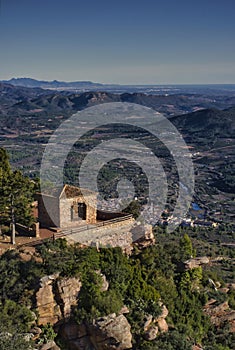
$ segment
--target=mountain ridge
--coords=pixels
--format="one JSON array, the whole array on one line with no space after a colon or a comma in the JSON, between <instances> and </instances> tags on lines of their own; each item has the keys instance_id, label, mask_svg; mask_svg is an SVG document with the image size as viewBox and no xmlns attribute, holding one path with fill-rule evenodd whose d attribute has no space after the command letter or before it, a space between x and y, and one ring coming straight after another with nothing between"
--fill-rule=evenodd
<instances>
[{"instance_id":1,"label":"mountain ridge","mask_svg":"<svg viewBox=\"0 0 235 350\"><path fill-rule=\"evenodd\" d=\"M164 94L160 95L137 92L114 93L110 91L92 90L82 92L60 91L55 91L48 89L22 87L0 82L0 113L3 115L20 115L32 113L42 113L46 115L50 114L54 115L63 114L68 115L85 108L97 104L109 102L126 102L140 104L153 109L170 117L192 112L196 110L209 108L226 109L224 108L235 106L235 95L225 98L219 97L216 100L210 97L198 94Z\"/></svg>"},{"instance_id":2,"label":"mountain ridge","mask_svg":"<svg viewBox=\"0 0 235 350\"><path fill-rule=\"evenodd\" d=\"M27 78L23 77L21 78L13 78L9 80L2 80L3 83L6 83L11 84L15 86L34 87L46 88L51 89L67 88L69 87L74 88L91 87L95 86L95 87L99 86L103 86L103 84L90 81L80 81L68 82L55 80L51 81L43 80L39 80L31 78Z\"/></svg>"},{"instance_id":3,"label":"mountain ridge","mask_svg":"<svg viewBox=\"0 0 235 350\"><path fill-rule=\"evenodd\" d=\"M46 89L61 91L78 91L82 92L92 90L97 90L101 89L107 91L121 94L127 92L141 92L158 95L164 94L168 95L171 94L204 94L217 95L230 96L235 94L235 84L168 84L163 84L157 83L153 84L141 83L136 84L130 83L121 84L119 83L106 83L94 82L89 80L73 81L68 81L50 80L52 81L34 79L30 77L15 77L8 80L0 80L0 82L11 84L15 86L34 87L32 88L38 87Z\"/></svg>"}]
</instances>

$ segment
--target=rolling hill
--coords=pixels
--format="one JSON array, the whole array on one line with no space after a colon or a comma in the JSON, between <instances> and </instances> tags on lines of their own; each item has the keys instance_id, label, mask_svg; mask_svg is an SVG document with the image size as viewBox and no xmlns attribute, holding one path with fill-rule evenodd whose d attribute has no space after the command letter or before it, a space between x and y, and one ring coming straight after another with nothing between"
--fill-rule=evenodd
<instances>
[{"instance_id":1,"label":"rolling hill","mask_svg":"<svg viewBox=\"0 0 235 350\"><path fill-rule=\"evenodd\" d=\"M0 146L8 149L11 155L12 165L23 169L25 173L33 175L38 174L41 158L46 144L49 138L62 121L78 111L93 105L110 102L126 102L137 103L152 108L165 114L182 134L191 151L195 169L196 181L195 197L198 203L208 208L208 212L212 214L219 213L217 218L229 221L234 220L235 165L234 152L235 141L234 137L235 121L235 96L221 98L216 102L209 96L187 94L183 95L152 95L141 93L130 93L116 94L108 92L94 91L79 93L60 92L35 88L30 88L10 85L5 83L0 83ZM224 106L228 107L224 110L218 109Z\"/></svg>"}]
</instances>

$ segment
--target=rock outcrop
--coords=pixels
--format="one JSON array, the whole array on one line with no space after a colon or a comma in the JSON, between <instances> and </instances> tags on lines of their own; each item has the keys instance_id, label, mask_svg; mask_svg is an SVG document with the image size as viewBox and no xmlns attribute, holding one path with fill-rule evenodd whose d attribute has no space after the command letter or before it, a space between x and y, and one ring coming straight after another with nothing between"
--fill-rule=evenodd
<instances>
[{"instance_id":1,"label":"rock outcrop","mask_svg":"<svg viewBox=\"0 0 235 350\"><path fill-rule=\"evenodd\" d=\"M184 265L185 269L191 269L199 267L206 264L209 264L210 261L208 257L204 256L205 257L200 257L192 258L184 262Z\"/></svg>"},{"instance_id":2,"label":"rock outcrop","mask_svg":"<svg viewBox=\"0 0 235 350\"><path fill-rule=\"evenodd\" d=\"M62 278L57 274L43 277L40 281L40 286L36 294L36 304L38 315L38 325L45 325L48 323L60 327L59 332L63 339L68 343L71 350L86 350L87 348L97 350L123 350L132 348L132 340L131 327L123 313L130 312L125 306L118 315L113 314L97 319L91 324L83 325L78 325L70 320L72 306L76 305L81 287L81 281L77 278ZM104 275L97 271L101 276L102 280L102 291L107 291L109 284ZM58 350L55 344L44 344L42 350ZM62 324L62 320L67 322Z\"/></svg>"},{"instance_id":3,"label":"rock outcrop","mask_svg":"<svg viewBox=\"0 0 235 350\"><path fill-rule=\"evenodd\" d=\"M218 305L215 305L216 301L214 299L213 301L209 301L205 306L204 308L204 312L210 317L211 321L216 327L220 328L225 324L229 324L229 330L232 334L233 333L235 332L235 310L231 310L227 301Z\"/></svg>"},{"instance_id":4,"label":"rock outcrop","mask_svg":"<svg viewBox=\"0 0 235 350\"><path fill-rule=\"evenodd\" d=\"M157 320L158 328L162 334L163 333L168 332L168 330L169 328L167 323L165 319L164 318L160 318Z\"/></svg>"},{"instance_id":5,"label":"rock outcrop","mask_svg":"<svg viewBox=\"0 0 235 350\"><path fill-rule=\"evenodd\" d=\"M127 320L125 316L121 315L111 314L110 315L94 320L93 324L87 325L78 325L72 322L65 324L61 327L60 334L67 343L68 343L71 350L84 350L88 349L101 350L121 350L130 349L132 346L132 340L131 327Z\"/></svg>"},{"instance_id":6,"label":"rock outcrop","mask_svg":"<svg viewBox=\"0 0 235 350\"><path fill-rule=\"evenodd\" d=\"M82 285L80 280L76 278L64 278L62 279L58 279L56 282L57 292L57 296L60 301L61 312L63 316L63 318L68 319L71 315L71 307L77 304L78 294L80 290Z\"/></svg>"},{"instance_id":7,"label":"rock outcrop","mask_svg":"<svg viewBox=\"0 0 235 350\"><path fill-rule=\"evenodd\" d=\"M40 287L37 293L36 294L36 299L38 315L38 324L41 325L45 325L48 323L54 324L58 322L62 317L61 311L59 306L56 302L54 296L53 288L53 284L58 275L53 275L49 276L46 276L40 279Z\"/></svg>"},{"instance_id":8,"label":"rock outcrop","mask_svg":"<svg viewBox=\"0 0 235 350\"><path fill-rule=\"evenodd\" d=\"M43 277L40 281L40 287L36 294L36 306L38 314L38 325L44 325L48 323L55 324L62 319L66 319L70 317L71 311L71 307L76 304L79 292L81 288L81 281L76 278L59 278L58 274L47 276Z\"/></svg>"},{"instance_id":9,"label":"rock outcrop","mask_svg":"<svg viewBox=\"0 0 235 350\"><path fill-rule=\"evenodd\" d=\"M166 319L166 318L168 315L168 310L164 304L160 303L160 305L162 308L161 314L156 318L152 318L154 317L151 315L147 315L145 320L144 327L144 338L149 341L154 340L159 332L162 333L167 332L169 327L168 326Z\"/></svg>"},{"instance_id":10,"label":"rock outcrop","mask_svg":"<svg viewBox=\"0 0 235 350\"><path fill-rule=\"evenodd\" d=\"M156 326L151 326L144 334L144 336L145 340L150 341L154 340L155 339L156 339L158 332L158 327Z\"/></svg>"},{"instance_id":11,"label":"rock outcrop","mask_svg":"<svg viewBox=\"0 0 235 350\"><path fill-rule=\"evenodd\" d=\"M169 312L165 305L161 303L160 304L161 308L162 306L162 311L160 315L153 321L156 323L157 323L159 331L162 333L167 332L169 327L166 321L166 317L167 317Z\"/></svg>"},{"instance_id":12,"label":"rock outcrop","mask_svg":"<svg viewBox=\"0 0 235 350\"><path fill-rule=\"evenodd\" d=\"M91 342L96 350L105 350L103 349L111 350L115 350L113 349L119 350L130 349L132 346L132 340L131 327L127 320L125 316L123 315L110 314L110 315L95 320L94 324L88 326L88 334L89 332Z\"/></svg>"},{"instance_id":13,"label":"rock outcrop","mask_svg":"<svg viewBox=\"0 0 235 350\"><path fill-rule=\"evenodd\" d=\"M140 249L143 248L147 247L147 246L155 244L155 238L152 229L152 227L153 226L145 224L147 225L138 225L136 226L131 230L133 243L139 247Z\"/></svg>"}]
</instances>

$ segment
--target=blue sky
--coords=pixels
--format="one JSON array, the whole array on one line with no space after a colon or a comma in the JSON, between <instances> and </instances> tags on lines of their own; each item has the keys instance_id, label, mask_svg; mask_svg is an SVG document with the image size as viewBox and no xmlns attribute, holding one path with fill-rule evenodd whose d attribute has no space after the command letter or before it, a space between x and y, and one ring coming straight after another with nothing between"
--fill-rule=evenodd
<instances>
[{"instance_id":1,"label":"blue sky","mask_svg":"<svg viewBox=\"0 0 235 350\"><path fill-rule=\"evenodd\" d=\"M49 80L53 79L70 81L81 80L89 80L106 83L139 84L235 83L235 0L199 0L195 1L177 0L160 1L156 0L133 1L95 0L86 1L74 0L1 0L0 19L0 79L6 79L23 76Z\"/></svg>"}]
</instances>

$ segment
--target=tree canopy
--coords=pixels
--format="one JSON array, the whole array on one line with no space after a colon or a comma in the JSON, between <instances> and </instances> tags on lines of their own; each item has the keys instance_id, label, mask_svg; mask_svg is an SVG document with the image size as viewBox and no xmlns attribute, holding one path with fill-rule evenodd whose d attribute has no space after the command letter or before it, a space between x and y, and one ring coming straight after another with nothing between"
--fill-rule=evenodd
<instances>
[{"instance_id":1,"label":"tree canopy","mask_svg":"<svg viewBox=\"0 0 235 350\"><path fill-rule=\"evenodd\" d=\"M19 170L13 171L11 169L7 153L4 149L0 149L0 215L0 226L3 225L11 227L12 237L12 243L15 244L15 223L17 222L26 225L32 225L33 219L31 205L33 199L34 185L32 181L28 178L23 176L23 175Z\"/></svg>"}]
</instances>

